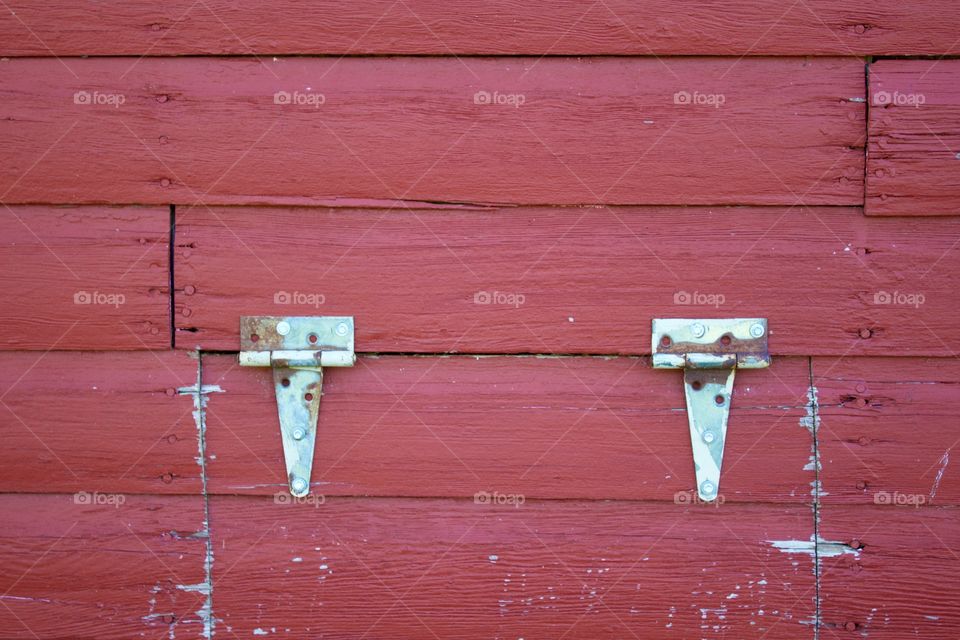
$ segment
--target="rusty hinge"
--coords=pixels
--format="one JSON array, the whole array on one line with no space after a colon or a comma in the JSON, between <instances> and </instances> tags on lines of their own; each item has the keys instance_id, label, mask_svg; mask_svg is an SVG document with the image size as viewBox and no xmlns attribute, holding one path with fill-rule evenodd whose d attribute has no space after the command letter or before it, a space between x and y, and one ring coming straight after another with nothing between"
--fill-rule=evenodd
<instances>
[{"instance_id":1,"label":"rusty hinge","mask_svg":"<svg viewBox=\"0 0 960 640\"><path fill-rule=\"evenodd\" d=\"M687 413L699 496L704 501L716 500L718 494L724 447L736 368L766 368L770 363L767 335L767 320L762 318L733 319L654 319L652 327L652 359L654 368L683 369Z\"/></svg>"},{"instance_id":2,"label":"rusty hinge","mask_svg":"<svg viewBox=\"0 0 960 640\"><path fill-rule=\"evenodd\" d=\"M260 316L240 318L241 348L239 356L240 365L272 367L279 416L281 436L289 486L292 496L301 497L309 493L322 385L322 367L350 367L355 363L354 340L354 323L352 317L278 317Z\"/></svg>"}]
</instances>

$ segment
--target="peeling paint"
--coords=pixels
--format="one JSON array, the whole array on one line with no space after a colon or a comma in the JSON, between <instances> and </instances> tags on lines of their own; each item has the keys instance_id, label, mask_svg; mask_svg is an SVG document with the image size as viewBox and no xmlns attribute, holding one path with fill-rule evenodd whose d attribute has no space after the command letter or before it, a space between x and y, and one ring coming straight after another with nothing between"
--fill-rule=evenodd
<instances>
[{"instance_id":1,"label":"peeling paint","mask_svg":"<svg viewBox=\"0 0 960 640\"><path fill-rule=\"evenodd\" d=\"M218 385L202 385L202 359L198 359L197 381L194 386L178 388L178 394L192 396L194 404L193 414L198 431L198 456L196 460L201 469L201 486L204 503L204 513L202 531L195 535L204 539L205 548L204 565L204 582L190 585L176 585L179 590L198 592L205 596L204 604L196 613L203 624L203 638L211 639L215 632L215 617L213 611L213 544L210 536L209 499L207 483L206 456L206 436L205 411L207 404L207 396L211 393L222 393L223 389Z\"/></svg>"},{"instance_id":2,"label":"peeling paint","mask_svg":"<svg viewBox=\"0 0 960 640\"><path fill-rule=\"evenodd\" d=\"M845 543L825 540L819 537L811 536L811 540L768 540L764 542L785 553L801 553L810 555L817 558L823 558L840 556L849 553L859 557L860 550L852 547Z\"/></svg>"}]
</instances>

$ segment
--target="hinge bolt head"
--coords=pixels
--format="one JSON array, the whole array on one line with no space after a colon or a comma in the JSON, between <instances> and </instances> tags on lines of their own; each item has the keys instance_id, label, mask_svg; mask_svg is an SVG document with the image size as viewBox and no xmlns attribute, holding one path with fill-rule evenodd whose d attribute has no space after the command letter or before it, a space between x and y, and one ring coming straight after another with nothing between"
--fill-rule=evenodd
<instances>
[{"instance_id":1,"label":"hinge bolt head","mask_svg":"<svg viewBox=\"0 0 960 640\"><path fill-rule=\"evenodd\" d=\"M298 441L302 440L305 436L306 434L304 430L302 429L295 429L292 434L293 438Z\"/></svg>"},{"instance_id":2,"label":"hinge bolt head","mask_svg":"<svg viewBox=\"0 0 960 640\"><path fill-rule=\"evenodd\" d=\"M759 338L763 336L765 332L763 325L759 323L751 324L750 331L750 335L755 338Z\"/></svg>"},{"instance_id":3,"label":"hinge bolt head","mask_svg":"<svg viewBox=\"0 0 960 640\"><path fill-rule=\"evenodd\" d=\"M337 325L336 330L337 335L342 336L348 335L349 328L347 324L342 322Z\"/></svg>"},{"instance_id":4,"label":"hinge bolt head","mask_svg":"<svg viewBox=\"0 0 960 640\"><path fill-rule=\"evenodd\" d=\"M707 495L713 495L716 490L715 486L712 482L708 480L703 482L700 487L702 494Z\"/></svg>"},{"instance_id":5,"label":"hinge bolt head","mask_svg":"<svg viewBox=\"0 0 960 640\"><path fill-rule=\"evenodd\" d=\"M700 323L696 323L692 325L691 330L692 334L697 338L701 338L705 335L706 331L706 327Z\"/></svg>"},{"instance_id":6,"label":"hinge bolt head","mask_svg":"<svg viewBox=\"0 0 960 640\"><path fill-rule=\"evenodd\" d=\"M289 323L285 321L282 321L276 324L276 331L279 335L284 336L288 335L291 329L291 327Z\"/></svg>"},{"instance_id":7,"label":"hinge bolt head","mask_svg":"<svg viewBox=\"0 0 960 640\"><path fill-rule=\"evenodd\" d=\"M713 443L716 439L716 434L712 431L703 431L701 438L707 444Z\"/></svg>"},{"instance_id":8,"label":"hinge bolt head","mask_svg":"<svg viewBox=\"0 0 960 640\"><path fill-rule=\"evenodd\" d=\"M297 477L292 480L291 487L294 493L299 494L306 492L308 488L308 484L306 480L300 477Z\"/></svg>"}]
</instances>

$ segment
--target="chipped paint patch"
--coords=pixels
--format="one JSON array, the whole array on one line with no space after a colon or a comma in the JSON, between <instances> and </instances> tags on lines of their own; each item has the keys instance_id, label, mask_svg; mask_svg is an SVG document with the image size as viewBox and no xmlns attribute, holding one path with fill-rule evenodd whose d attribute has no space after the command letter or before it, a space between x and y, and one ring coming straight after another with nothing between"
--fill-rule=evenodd
<instances>
[{"instance_id":1,"label":"chipped paint patch","mask_svg":"<svg viewBox=\"0 0 960 640\"><path fill-rule=\"evenodd\" d=\"M859 557L860 551L842 542L830 541L817 537L812 536L810 540L767 540L766 543L785 553L800 553L809 555L818 559L823 558L840 556L848 553Z\"/></svg>"},{"instance_id":2,"label":"chipped paint patch","mask_svg":"<svg viewBox=\"0 0 960 640\"><path fill-rule=\"evenodd\" d=\"M197 382L194 386L178 388L179 395L189 395L193 397L194 409L193 413L198 433L198 455L196 460L201 469L201 486L204 503L204 513L202 530L195 535L203 538L205 543L204 566L204 582L191 585L177 585L177 588L186 591L199 592L205 596L204 604L196 613L203 624L203 638L211 639L215 632L215 618L213 612L213 583L212 566L214 561L213 554L213 546L210 534L209 519L209 500L207 482L206 457L206 436L205 413L207 402L207 396L211 393L222 393L223 389L218 385L202 385L202 358L198 358Z\"/></svg>"}]
</instances>

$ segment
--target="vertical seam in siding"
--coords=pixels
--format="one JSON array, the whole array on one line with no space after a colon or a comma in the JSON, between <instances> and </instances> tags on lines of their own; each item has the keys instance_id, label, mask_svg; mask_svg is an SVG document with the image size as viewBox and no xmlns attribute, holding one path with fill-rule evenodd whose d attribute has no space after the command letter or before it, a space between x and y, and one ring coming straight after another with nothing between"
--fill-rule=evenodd
<instances>
[{"instance_id":1,"label":"vertical seam in siding","mask_svg":"<svg viewBox=\"0 0 960 640\"><path fill-rule=\"evenodd\" d=\"M820 636L821 614L821 582L820 545L821 541L820 522L821 465L818 438L819 416L819 409L813 369L813 357L808 357L809 386L808 391L808 409L811 419L810 432L811 430L815 479L813 484L812 499L813 530L814 550L813 554L815 581L815 603L813 634L814 640L819 640Z\"/></svg>"},{"instance_id":2,"label":"vertical seam in siding","mask_svg":"<svg viewBox=\"0 0 960 640\"><path fill-rule=\"evenodd\" d=\"M869 75L870 77L870 67L873 61L872 55L865 58L864 71L864 79L865 85L864 98L865 109L864 134L865 134L863 152L863 180L862 215L866 215L866 210L868 193L869 167L870 123L870 105L871 101Z\"/></svg>"},{"instance_id":3,"label":"vertical seam in siding","mask_svg":"<svg viewBox=\"0 0 960 640\"><path fill-rule=\"evenodd\" d=\"M175 306L175 276L174 272L175 266L175 232L176 230L175 205L171 204L169 208L168 258L168 278L169 300L169 316L170 346L171 350L176 348ZM198 353L198 368L200 367Z\"/></svg>"},{"instance_id":4,"label":"vertical seam in siding","mask_svg":"<svg viewBox=\"0 0 960 640\"><path fill-rule=\"evenodd\" d=\"M219 387L215 385L203 387L202 353L197 350L197 378L194 386L180 388L179 392L184 395L192 395L194 402L194 417L197 425L198 451L197 463L200 467L201 475L201 488L203 504L203 519L200 537L205 541L203 569L205 578L202 583L189 585L177 585L182 590L199 592L205 596L203 606L196 612L203 624L202 636L209 640L215 634L215 617L213 611L213 579L212 575L213 557L213 543L210 531L210 514L207 471L206 466L206 434L205 409L207 402L206 396L211 392L220 391Z\"/></svg>"}]
</instances>

